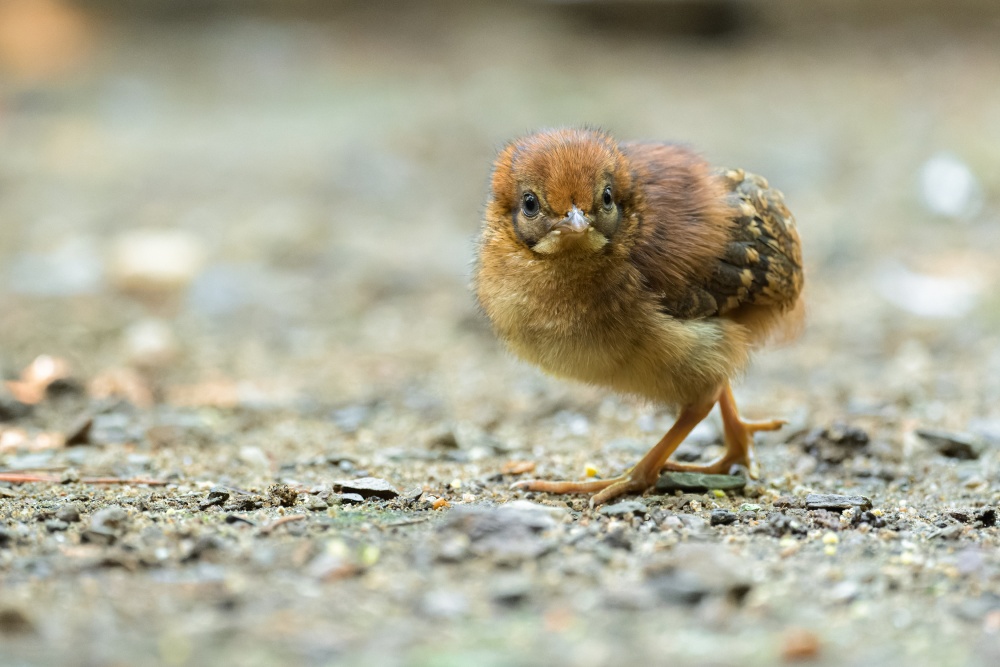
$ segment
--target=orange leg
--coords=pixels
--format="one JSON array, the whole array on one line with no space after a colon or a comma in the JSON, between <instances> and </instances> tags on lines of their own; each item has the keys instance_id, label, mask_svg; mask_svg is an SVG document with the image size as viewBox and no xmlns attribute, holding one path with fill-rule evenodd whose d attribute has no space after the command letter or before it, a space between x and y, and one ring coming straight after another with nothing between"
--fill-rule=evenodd
<instances>
[{"instance_id":1,"label":"orange leg","mask_svg":"<svg viewBox=\"0 0 1000 667\"><path fill-rule=\"evenodd\" d=\"M696 425L706 417L713 407L715 400L702 405L685 407L682 411L675 423L663 438L626 474L612 479L583 482L535 480L520 482L513 487L534 491L560 494L577 493L597 493L592 498L590 503L592 507L602 504L627 493L641 493L654 485L665 462Z\"/></svg>"},{"instance_id":2,"label":"orange leg","mask_svg":"<svg viewBox=\"0 0 1000 667\"><path fill-rule=\"evenodd\" d=\"M755 459L753 445L753 434L758 431L776 431L788 422L778 419L759 421L745 421L740 418L731 388L727 381L719 399L719 403L724 429L725 451L719 458L706 464L697 465L668 462L664 467L669 470L715 474L728 474L734 465L741 465L746 467L751 477L756 479L760 471Z\"/></svg>"}]
</instances>

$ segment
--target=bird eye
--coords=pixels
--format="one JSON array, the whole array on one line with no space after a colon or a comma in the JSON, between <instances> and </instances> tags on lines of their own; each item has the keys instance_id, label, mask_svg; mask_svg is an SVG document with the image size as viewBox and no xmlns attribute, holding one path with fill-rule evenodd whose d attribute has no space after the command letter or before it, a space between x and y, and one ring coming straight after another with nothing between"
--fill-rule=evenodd
<instances>
[{"instance_id":1,"label":"bird eye","mask_svg":"<svg viewBox=\"0 0 1000 667\"><path fill-rule=\"evenodd\" d=\"M540 207L537 196L531 192L525 192L522 198L522 211L526 217L534 217L539 213Z\"/></svg>"},{"instance_id":2,"label":"bird eye","mask_svg":"<svg viewBox=\"0 0 1000 667\"><path fill-rule=\"evenodd\" d=\"M603 192L603 203L604 207L609 209L612 207L613 203L612 191L611 186L607 186Z\"/></svg>"}]
</instances>

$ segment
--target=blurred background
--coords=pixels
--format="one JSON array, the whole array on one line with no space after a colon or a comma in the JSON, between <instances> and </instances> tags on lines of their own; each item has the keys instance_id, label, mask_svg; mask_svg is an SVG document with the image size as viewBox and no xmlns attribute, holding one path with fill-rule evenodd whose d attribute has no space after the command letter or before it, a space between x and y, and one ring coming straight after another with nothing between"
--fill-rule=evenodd
<instances>
[{"instance_id":1,"label":"blurred background","mask_svg":"<svg viewBox=\"0 0 1000 667\"><path fill-rule=\"evenodd\" d=\"M10 380L41 353L66 359L78 376L137 402L332 406L397 397L407 406L486 421L544 391L597 400L599 394L549 381L504 356L477 313L467 285L491 160L504 141L535 128L589 123L625 138L690 142L714 163L756 170L784 191L801 229L808 265L810 325L801 344L762 359L748 386L774 379L792 407L823 411L891 402L916 403L935 422L989 414L1000 397L1000 300L995 289L1000 272L1000 5L990 2L623 1L619 2L352 2L0 0L0 371Z\"/></svg>"}]
</instances>

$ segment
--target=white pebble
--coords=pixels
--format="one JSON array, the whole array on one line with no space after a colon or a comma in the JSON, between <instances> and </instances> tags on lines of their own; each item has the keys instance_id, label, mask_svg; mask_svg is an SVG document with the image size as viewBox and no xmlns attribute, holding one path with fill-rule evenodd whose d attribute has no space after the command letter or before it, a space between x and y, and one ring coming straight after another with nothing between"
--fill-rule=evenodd
<instances>
[{"instance_id":1,"label":"white pebble","mask_svg":"<svg viewBox=\"0 0 1000 667\"><path fill-rule=\"evenodd\" d=\"M114 241L111 251L108 273L116 286L126 291L177 291L186 287L200 272L205 260L205 253L202 242L196 235L182 230L132 230L121 235Z\"/></svg>"},{"instance_id":2,"label":"white pebble","mask_svg":"<svg viewBox=\"0 0 1000 667\"><path fill-rule=\"evenodd\" d=\"M972 171L963 161L951 154L942 153L932 157L923 164L920 174L920 183L922 200L926 207L936 215L952 218L969 217L977 212L982 202L981 191L978 181Z\"/></svg>"}]
</instances>

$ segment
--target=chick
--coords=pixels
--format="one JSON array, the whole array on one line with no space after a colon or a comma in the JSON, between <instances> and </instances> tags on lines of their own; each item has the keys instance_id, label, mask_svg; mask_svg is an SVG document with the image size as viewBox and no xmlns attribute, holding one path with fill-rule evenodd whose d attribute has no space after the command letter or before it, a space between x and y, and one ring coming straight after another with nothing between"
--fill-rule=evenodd
<instances>
[{"instance_id":1,"label":"chick","mask_svg":"<svg viewBox=\"0 0 1000 667\"><path fill-rule=\"evenodd\" d=\"M689 148L663 143L619 143L604 132L587 129L560 129L531 135L511 142L496 158L473 284L479 303L499 337L517 355L556 376L578 380L674 407L680 414L671 429L629 472L613 479L580 482L534 480L515 485L528 490L555 493L596 493L590 503L595 506L627 493L640 493L654 485L662 468L726 474L737 463L756 475L753 432L779 429L785 421L748 422L739 416L729 381L746 369L752 350L780 333L793 333L801 318L802 264L799 235L781 194L760 177L740 170L714 169ZM673 451L718 402L727 446L722 457L704 466L667 463Z\"/></svg>"}]
</instances>

